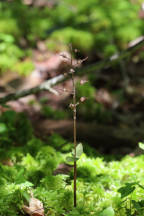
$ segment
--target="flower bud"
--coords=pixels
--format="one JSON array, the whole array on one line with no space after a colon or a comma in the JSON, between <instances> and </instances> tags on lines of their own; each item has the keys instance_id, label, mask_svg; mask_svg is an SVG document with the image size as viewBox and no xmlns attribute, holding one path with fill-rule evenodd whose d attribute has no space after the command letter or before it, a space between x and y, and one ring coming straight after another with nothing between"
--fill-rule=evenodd
<instances>
[{"instance_id":1,"label":"flower bud","mask_svg":"<svg viewBox=\"0 0 144 216\"><path fill-rule=\"evenodd\" d=\"M69 106L72 110L74 108L74 104L71 103Z\"/></svg>"},{"instance_id":2,"label":"flower bud","mask_svg":"<svg viewBox=\"0 0 144 216\"><path fill-rule=\"evenodd\" d=\"M83 103L86 99L86 97L81 97L80 99L80 103L81 101Z\"/></svg>"},{"instance_id":3,"label":"flower bud","mask_svg":"<svg viewBox=\"0 0 144 216\"><path fill-rule=\"evenodd\" d=\"M71 68L69 73L72 73L70 74L75 73L75 70Z\"/></svg>"}]
</instances>

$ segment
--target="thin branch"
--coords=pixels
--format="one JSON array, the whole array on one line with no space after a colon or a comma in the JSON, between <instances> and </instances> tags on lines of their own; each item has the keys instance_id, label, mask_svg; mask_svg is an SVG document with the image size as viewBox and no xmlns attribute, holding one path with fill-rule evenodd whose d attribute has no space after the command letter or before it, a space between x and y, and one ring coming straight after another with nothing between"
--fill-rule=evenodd
<instances>
[{"instance_id":1,"label":"thin branch","mask_svg":"<svg viewBox=\"0 0 144 216\"><path fill-rule=\"evenodd\" d=\"M133 44L135 45L131 46L127 49L118 54L115 54L109 58L103 60L97 63L92 64L88 66L78 69L79 75L86 73L88 73L100 71L105 68L107 68L111 67L116 64L120 62L118 61L124 60L129 58L138 50L144 46L144 37L142 37L140 41L139 39L139 42Z\"/></svg>"},{"instance_id":2,"label":"thin branch","mask_svg":"<svg viewBox=\"0 0 144 216\"><path fill-rule=\"evenodd\" d=\"M0 98L0 104L4 104L8 102L9 101L16 100L23 97L27 96L31 94L35 94L41 91L46 90L51 92L57 95L58 95L58 92L52 88L52 87L65 79L64 75L60 75L58 76L57 76L51 79L44 82L40 85L36 87L30 89L22 90L24 91L19 91L15 93L8 94L7 96Z\"/></svg>"},{"instance_id":3,"label":"thin branch","mask_svg":"<svg viewBox=\"0 0 144 216\"><path fill-rule=\"evenodd\" d=\"M142 38L139 42L135 44L119 54L120 55L116 54L109 58L105 59L104 60L94 64L80 68L75 69L75 70L78 75L82 75L86 73L97 72L101 71L102 69L110 67L119 62L120 60L129 58L131 56L139 49L143 46L144 46L144 38ZM9 101L16 100L23 97L27 96L31 94L35 94L43 90L46 90L56 94L58 93L51 87L69 78L69 76L60 75L46 81L40 85L36 87L21 91L14 93L8 94L8 95L1 98L0 99L0 104L4 104L8 102Z\"/></svg>"}]
</instances>

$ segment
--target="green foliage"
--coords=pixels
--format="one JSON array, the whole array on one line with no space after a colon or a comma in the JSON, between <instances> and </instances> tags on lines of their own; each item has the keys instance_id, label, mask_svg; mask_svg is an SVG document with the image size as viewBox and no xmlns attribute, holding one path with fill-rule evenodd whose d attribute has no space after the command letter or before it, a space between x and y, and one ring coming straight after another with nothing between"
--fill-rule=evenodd
<instances>
[{"instance_id":1,"label":"green foliage","mask_svg":"<svg viewBox=\"0 0 144 216\"><path fill-rule=\"evenodd\" d=\"M138 144L140 149L144 150L144 143L143 142L139 142L139 144Z\"/></svg>"},{"instance_id":2,"label":"green foliage","mask_svg":"<svg viewBox=\"0 0 144 216\"><path fill-rule=\"evenodd\" d=\"M102 104L97 103L95 98L96 94L96 88L91 85L93 84L87 83L84 85L79 85L79 83L77 83L77 97L79 101L80 99L80 98L84 96L86 97L86 101L81 105L81 103L78 107L78 117L82 117L82 119L89 120L94 120L101 123L104 122L104 123L109 122L110 122L112 118L112 114L111 111L107 110Z\"/></svg>"},{"instance_id":3,"label":"green foliage","mask_svg":"<svg viewBox=\"0 0 144 216\"><path fill-rule=\"evenodd\" d=\"M80 100L80 97L84 96L88 98L89 99L94 99L95 95L95 89L89 82L84 85L79 85L79 83L77 83L77 96Z\"/></svg>"},{"instance_id":4,"label":"green foliage","mask_svg":"<svg viewBox=\"0 0 144 216\"><path fill-rule=\"evenodd\" d=\"M65 112L61 110L55 110L53 109L49 106L43 106L41 111L44 116L48 118L57 120L64 119L68 117L68 114L65 110Z\"/></svg>"},{"instance_id":5,"label":"green foliage","mask_svg":"<svg viewBox=\"0 0 144 216\"><path fill-rule=\"evenodd\" d=\"M114 160L107 162L100 156L95 157L95 150L89 148L85 148L85 152L92 156L90 157L83 153L83 148L80 143L77 147L77 154L80 158L77 162L77 208L73 208L73 170L70 171L70 175L61 174L53 175L54 171L58 165L65 161L65 159L71 152L73 144L69 143L57 134L53 134L46 142L44 142L34 137L33 131L30 124L25 115L11 111L7 111L0 116L0 122L1 140L0 151L2 155L6 154L6 158L1 156L0 167L0 215L10 216L8 215L17 216L24 213L22 209L23 204L28 204L31 190L33 192L35 197L42 201L44 205L45 213L56 216L61 215L73 216L76 215L93 215L104 216L108 215L113 216L143 215L144 201L143 197L144 185L143 171L144 163L144 155L134 157L127 156L119 161ZM13 164L9 166L3 164L4 160L11 160ZM24 134L25 136L20 138L13 135L17 128L17 134ZM14 146L14 140L16 140L17 146ZM69 146L64 150L63 151L64 146ZM20 124L18 128L17 127L18 122Z\"/></svg>"},{"instance_id":6,"label":"green foliage","mask_svg":"<svg viewBox=\"0 0 144 216\"><path fill-rule=\"evenodd\" d=\"M81 85L77 84L77 95L78 101L81 97L85 96L87 99L82 105L78 106L78 116L81 115L79 116L83 115L87 120L87 114L89 115L89 119L93 118L95 114L96 109L96 105L97 106L94 98L95 96L95 88L89 83L84 84L86 85Z\"/></svg>"},{"instance_id":7,"label":"green foliage","mask_svg":"<svg viewBox=\"0 0 144 216\"><path fill-rule=\"evenodd\" d=\"M58 154L53 147L49 146L43 146L45 147L41 147L41 148L36 156L36 158L39 162L40 161L41 168L46 169L48 166L50 171L50 169L53 170L57 167L57 166L61 159L61 157L59 154L59 161L58 158ZM46 156L50 155L49 156L49 157Z\"/></svg>"},{"instance_id":8,"label":"green foliage","mask_svg":"<svg viewBox=\"0 0 144 216\"><path fill-rule=\"evenodd\" d=\"M134 39L142 34L143 30L142 26L142 22L137 16L139 8L139 5L130 2L126 0L118 1L116 3L112 0L106 1L94 1L92 0L86 3L79 1L68 1L64 0L62 4L58 4L54 11L50 13L54 21L55 19L55 26L59 25L62 30L58 30L52 34L52 37L64 42L72 42L74 46L79 47L79 49L86 52L90 51L94 52L98 52L104 56L110 56L118 50L124 48L129 41ZM68 25L70 27L64 27ZM131 23L131 25L128 24Z\"/></svg>"},{"instance_id":9,"label":"green foliage","mask_svg":"<svg viewBox=\"0 0 144 216\"><path fill-rule=\"evenodd\" d=\"M13 183L12 179L10 178L12 174L14 179L14 174L16 174L16 169L14 173L14 167L11 172L10 167L9 170L11 173L10 177L9 174L6 172L8 169L1 166L1 167L3 182L3 184L1 180L0 189L0 215L4 215L8 216L10 215L15 216L13 215L18 216L21 211L22 213L22 205L25 203L23 202L28 203L30 195L29 194L29 189L33 186L31 182L25 181L24 183L16 184L18 183ZM5 178L6 177L8 178Z\"/></svg>"},{"instance_id":10,"label":"green foliage","mask_svg":"<svg viewBox=\"0 0 144 216\"><path fill-rule=\"evenodd\" d=\"M0 133L3 133L7 131L7 128L5 124L4 123L0 123Z\"/></svg>"},{"instance_id":11,"label":"green foliage","mask_svg":"<svg viewBox=\"0 0 144 216\"><path fill-rule=\"evenodd\" d=\"M23 61L25 62L20 62L16 64L13 68L13 70L21 75L26 76L30 74L34 69L34 64L30 61Z\"/></svg>"},{"instance_id":12,"label":"green foliage","mask_svg":"<svg viewBox=\"0 0 144 216\"><path fill-rule=\"evenodd\" d=\"M82 143L79 143L76 147L76 157L79 158L80 158L81 154L82 156L83 151L83 147Z\"/></svg>"},{"instance_id":13,"label":"green foliage","mask_svg":"<svg viewBox=\"0 0 144 216\"><path fill-rule=\"evenodd\" d=\"M71 143L67 141L62 137L58 134L57 133L53 133L48 139L48 145L49 145L60 151L64 153L67 153L71 151L73 147L73 143Z\"/></svg>"},{"instance_id":14,"label":"green foliage","mask_svg":"<svg viewBox=\"0 0 144 216\"><path fill-rule=\"evenodd\" d=\"M41 8L28 6L24 4L19 0L14 2L16 3L6 1L0 3L0 33L14 37L19 42L20 38L24 38L29 42L31 46L35 46L37 39L47 39L47 43L51 46L51 49L56 49L55 44L59 43L62 44L72 43L74 48L75 47L79 48L83 54L87 54L91 52L100 54L100 56L109 56L113 54L118 50L120 50L126 47L128 42L143 34L144 29L143 26L143 22L138 16L138 12L140 8L139 3L131 3L131 1L123 0L118 0L117 3L113 0L102 1L98 0L96 1L92 0L85 3L78 1L65 0L61 3L57 2L53 9L47 7ZM48 41L52 41L51 45Z\"/></svg>"},{"instance_id":15,"label":"green foliage","mask_svg":"<svg viewBox=\"0 0 144 216\"><path fill-rule=\"evenodd\" d=\"M55 148L61 147L66 144L66 140L62 138L59 134L53 133L52 136L49 137L48 140L49 145L53 146Z\"/></svg>"},{"instance_id":16,"label":"green foliage","mask_svg":"<svg viewBox=\"0 0 144 216\"><path fill-rule=\"evenodd\" d=\"M133 183L126 183L126 185L125 186L120 188L120 189L117 191L121 193L121 198L127 197L128 195L132 193L135 189L136 182L135 184L135 182Z\"/></svg>"},{"instance_id":17,"label":"green foliage","mask_svg":"<svg viewBox=\"0 0 144 216\"><path fill-rule=\"evenodd\" d=\"M76 156L75 158L74 150L72 151L71 156L66 157L66 161L69 162L73 162L78 160L79 159L80 159L81 154L82 156L83 150L83 146L80 142L78 145L77 143L76 150Z\"/></svg>"},{"instance_id":18,"label":"green foliage","mask_svg":"<svg viewBox=\"0 0 144 216\"><path fill-rule=\"evenodd\" d=\"M0 33L0 71L1 73L11 69L18 61L20 58L24 56L24 54L22 50L15 44L15 40L13 36L11 35L6 34L2 33Z\"/></svg>"},{"instance_id":19,"label":"green foliage","mask_svg":"<svg viewBox=\"0 0 144 216\"><path fill-rule=\"evenodd\" d=\"M89 32L76 29L68 27L61 30L59 30L52 34L52 39L53 39L60 42L61 43L63 42L67 44L73 44L73 46L78 48L80 50L85 53L87 53L92 50L92 49L94 45L93 35L90 33Z\"/></svg>"},{"instance_id":20,"label":"green foliage","mask_svg":"<svg viewBox=\"0 0 144 216\"><path fill-rule=\"evenodd\" d=\"M107 215L111 216L114 216L115 215L114 211L112 207L109 207L107 208L101 212L99 216L109 216Z\"/></svg>"},{"instance_id":21,"label":"green foliage","mask_svg":"<svg viewBox=\"0 0 144 216\"><path fill-rule=\"evenodd\" d=\"M17 113L13 111L8 110L10 111L6 111L2 116L0 116L1 136L0 137L0 145L1 147L15 145L21 145L27 143L28 140L32 138L33 133L31 132L33 131L31 125L29 121L26 117L24 113L15 114Z\"/></svg>"}]
</instances>

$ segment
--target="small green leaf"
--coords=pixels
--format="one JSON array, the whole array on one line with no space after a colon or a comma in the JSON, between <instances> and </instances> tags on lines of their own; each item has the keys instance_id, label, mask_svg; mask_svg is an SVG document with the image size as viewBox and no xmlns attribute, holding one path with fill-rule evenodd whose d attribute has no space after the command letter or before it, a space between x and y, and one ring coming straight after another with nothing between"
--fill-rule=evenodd
<instances>
[{"instance_id":1,"label":"small green leaf","mask_svg":"<svg viewBox=\"0 0 144 216\"><path fill-rule=\"evenodd\" d=\"M114 216L115 215L114 211L112 207L109 207L107 208L100 213L99 216Z\"/></svg>"},{"instance_id":2,"label":"small green leaf","mask_svg":"<svg viewBox=\"0 0 144 216\"><path fill-rule=\"evenodd\" d=\"M0 123L0 133L3 133L7 131L7 128L5 124L4 123Z\"/></svg>"},{"instance_id":3,"label":"small green leaf","mask_svg":"<svg viewBox=\"0 0 144 216\"><path fill-rule=\"evenodd\" d=\"M24 183L25 182L24 173L25 175L25 171L23 167L18 173L18 174L15 179L15 183L17 184Z\"/></svg>"},{"instance_id":4,"label":"small green leaf","mask_svg":"<svg viewBox=\"0 0 144 216\"><path fill-rule=\"evenodd\" d=\"M140 210L141 208L140 204L139 203L139 202L134 201L136 200L132 200L132 203L135 209Z\"/></svg>"},{"instance_id":5,"label":"small green leaf","mask_svg":"<svg viewBox=\"0 0 144 216\"><path fill-rule=\"evenodd\" d=\"M67 158L66 156L66 161L69 162L74 162L74 157L72 157L68 156Z\"/></svg>"},{"instance_id":6,"label":"small green leaf","mask_svg":"<svg viewBox=\"0 0 144 216\"><path fill-rule=\"evenodd\" d=\"M123 187L119 188L118 192L121 193L121 198L122 198L126 197L130 194L135 190L135 186L133 186L137 183L125 183L127 184Z\"/></svg>"},{"instance_id":7,"label":"small green leaf","mask_svg":"<svg viewBox=\"0 0 144 216\"><path fill-rule=\"evenodd\" d=\"M26 191L22 191L22 194L25 200L29 203L30 198L30 194Z\"/></svg>"},{"instance_id":8,"label":"small green leaf","mask_svg":"<svg viewBox=\"0 0 144 216\"><path fill-rule=\"evenodd\" d=\"M69 162L73 162L78 160L80 159L76 157L74 160L74 157L72 157L68 156L67 158L66 156L66 161Z\"/></svg>"},{"instance_id":9,"label":"small green leaf","mask_svg":"<svg viewBox=\"0 0 144 216\"><path fill-rule=\"evenodd\" d=\"M82 155L83 151L83 145L80 143L79 143L76 148L76 157L78 158Z\"/></svg>"},{"instance_id":10,"label":"small green leaf","mask_svg":"<svg viewBox=\"0 0 144 216\"><path fill-rule=\"evenodd\" d=\"M141 148L143 151L144 149L144 143L140 142L138 144L140 149Z\"/></svg>"},{"instance_id":11,"label":"small green leaf","mask_svg":"<svg viewBox=\"0 0 144 216\"><path fill-rule=\"evenodd\" d=\"M138 183L137 185L144 190L144 186L142 186L142 185Z\"/></svg>"}]
</instances>

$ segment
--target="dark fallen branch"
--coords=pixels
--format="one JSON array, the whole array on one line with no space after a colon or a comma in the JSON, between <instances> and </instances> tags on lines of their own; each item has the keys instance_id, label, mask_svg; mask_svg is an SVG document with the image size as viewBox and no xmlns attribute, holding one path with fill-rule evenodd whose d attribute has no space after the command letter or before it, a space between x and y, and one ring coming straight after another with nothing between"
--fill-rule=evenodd
<instances>
[{"instance_id":1,"label":"dark fallen branch","mask_svg":"<svg viewBox=\"0 0 144 216\"><path fill-rule=\"evenodd\" d=\"M130 57L143 46L144 46L144 37L141 37L137 43L135 42L133 42L133 45L129 46L129 48L122 52L118 54L115 54L109 58L105 59L104 60L97 63L93 64L90 65L79 69L78 71L80 75L84 73L88 73L92 72L101 71L102 69L111 67L116 64L120 62L122 60L128 59Z\"/></svg>"},{"instance_id":2,"label":"dark fallen branch","mask_svg":"<svg viewBox=\"0 0 144 216\"><path fill-rule=\"evenodd\" d=\"M102 69L110 67L117 63L123 59L127 59L128 58L139 49L143 46L144 46L144 38L142 38L139 42L130 47L126 50L120 53L115 55L110 58L106 59L95 64L94 64L80 68L79 67L76 71L78 75L82 75L86 73L88 74L88 73L101 71ZM0 99L0 104L4 104L8 102L9 101L16 100L23 97L27 96L31 94L35 94L41 91L46 90L51 92L55 94L59 94L53 89L52 88L53 86L69 78L68 75L66 78L64 75L60 75L44 82L40 85L36 87L18 92L9 94L8 95L1 98Z\"/></svg>"},{"instance_id":3,"label":"dark fallen branch","mask_svg":"<svg viewBox=\"0 0 144 216\"><path fill-rule=\"evenodd\" d=\"M60 75L44 82L40 85L36 87L30 89L22 90L24 91L19 91L15 93L8 94L7 96L0 98L0 104L4 104L8 102L9 101L16 100L23 97L27 96L31 94L35 94L39 92L44 90L49 91L52 93L57 94L58 94L57 91L55 91L52 87L65 79L65 76L64 75Z\"/></svg>"}]
</instances>

